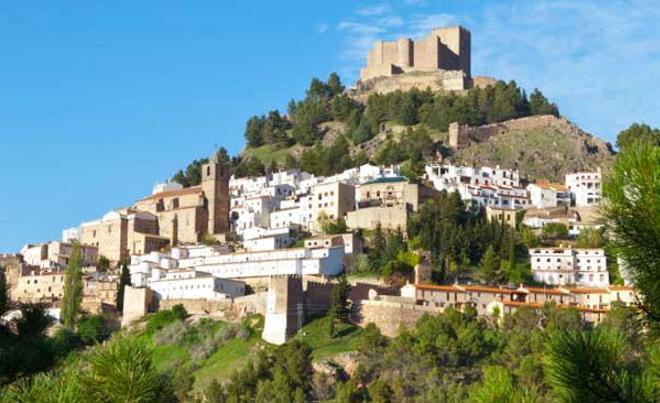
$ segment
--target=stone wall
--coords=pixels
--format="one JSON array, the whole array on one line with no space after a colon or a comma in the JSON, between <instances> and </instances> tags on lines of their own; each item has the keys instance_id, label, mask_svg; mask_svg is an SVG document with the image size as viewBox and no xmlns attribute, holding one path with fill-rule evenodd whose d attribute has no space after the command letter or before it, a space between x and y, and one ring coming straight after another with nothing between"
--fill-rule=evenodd
<instances>
[{"instance_id":1,"label":"stone wall","mask_svg":"<svg viewBox=\"0 0 660 403\"><path fill-rule=\"evenodd\" d=\"M187 312L191 314L208 315L210 314L220 319L231 322L238 322L245 318L248 314L260 314L264 315L266 310L266 292L236 298L232 301L231 299L216 301L201 299L173 299L161 300L159 303L159 309L169 309L178 304L183 305Z\"/></svg>"},{"instance_id":2,"label":"stone wall","mask_svg":"<svg viewBox=\"0 0 660 403\"><path fill-rule=\"evenodd\" d=\"M360 326L365 326L369 323L374 323L380 330L383 335L390 337L394 337L398 335L400 327L410 328L414 327L418 319L425 314L437 315L441 312L440 308L420 306L408 303L377 300L363 300L361 304L354 309L354 322Z\"/></svg>"},{"instance_id":3,"label":"stone wall","mask_svg":"<svg viewBox=\"0 0 660 403\"><path fill-rule=\"evenodd\" d=\"M421 90L431 89L433 91L460 91L468 89L472 87L472 80L462 71L439 70L431 72L416 72L412 73L377 77L357 84L355 90L349 93L351 97L360 102L365 103L370 95L377 93L386 94L397 90L408 91L414 88Z\"/></svg>"},{"instance_id":4,"label":"stone wall","mask_svg":"<svg viewBox=\"0 0 660 403\"><path fill-rule=\"evenodd\" d=\"M370 207L357 210L348 213L346 219L346 223L349 228L356 229L369 229L374 230L379 223L383 230L396 230L400 229L405 233L407 228L408 208L404 205L397 205L389 207Z\"/></svg>"},{"instance_id":5,"label":"stone wall","mask_svg":"<svg viewBox=\"0 0 660 403\"><path fill-rule=\"evenodd\" d=\"M563 131L578 133L580 130L564 118L558 118L552 115L540 115L521 118L498 123L474 127L467 125L460 125L456 122L449 124L449 146L458 149L467 148L470 144L484 142L495 136L499 135L506 132L550 127L559 129Z\"/></svg>"}]
</instances>

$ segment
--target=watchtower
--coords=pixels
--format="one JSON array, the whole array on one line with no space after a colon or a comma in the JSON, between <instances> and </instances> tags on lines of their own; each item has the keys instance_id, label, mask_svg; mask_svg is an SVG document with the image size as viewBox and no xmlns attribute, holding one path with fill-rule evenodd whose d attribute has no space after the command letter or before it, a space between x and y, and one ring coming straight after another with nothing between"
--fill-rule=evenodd
<instances>
[{"instance_id":1,"label":"watchtower","mask_svg":"<svg viewBox=\"0 0 660 403\"><path fill-rule=\"evenodd\" d=\"M208 213L208 221L207 232L214 236L223 234L227 234L230 230L229 212L230 208L229 185L230 171L224 162L219 161L217 155L214 155L208 163L202 165L202 172L201 185L205 196Z\"/></svg>"}]
</instances>

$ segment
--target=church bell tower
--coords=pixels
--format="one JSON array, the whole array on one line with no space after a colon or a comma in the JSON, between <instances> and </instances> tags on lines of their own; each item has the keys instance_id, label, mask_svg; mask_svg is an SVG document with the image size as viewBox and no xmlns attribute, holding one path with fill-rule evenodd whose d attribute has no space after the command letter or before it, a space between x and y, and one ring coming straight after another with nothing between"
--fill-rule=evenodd
<instances>
[{"instance_id":1,"label":"church bell tower","mask_svg":"<svg viewBox=\"0 0 660 403\"><path fill-rule=\"evenodd\" d=\"M210 161L202 166L202 173L201 186L207 201L208 221L207 232L213 236L225 234L228 234L230 230L230 222L229 211L230 207L229 186L229 180L230 176L229 169L224 162L220 162L217 155L214 154Z\"/></svg>"}]
</instances>

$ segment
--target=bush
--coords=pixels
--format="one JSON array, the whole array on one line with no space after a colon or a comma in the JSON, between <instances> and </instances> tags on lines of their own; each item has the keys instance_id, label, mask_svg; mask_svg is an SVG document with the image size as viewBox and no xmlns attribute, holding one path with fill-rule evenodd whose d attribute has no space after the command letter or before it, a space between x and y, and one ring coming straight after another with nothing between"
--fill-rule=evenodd
<instances>
[{"instance_id":1,"label":"bush","mask_svg":"<svg viewBox=\"0 0 660 403\"><path fill-rule=\"evenodd\" d=\"M241 326L238 330L235 337L241 340L248 340L251 336L252 333L248 326Z\"/></svg>"},{"instance_id":2,"label":"bush","mask_svg":"<svg viewBox=\"0 0 660 403\"><path fill-rule=\"evenodd\" d=\"M183 342L187 331L187 327L183 321L178 320L165 326L154 334L153 338L154 342L158 345L175 345L179 344Z\"/></svg>"},{"instance_id":3,"label":"bush","mask_svg":"<svg viewBox=\"0 0 660 403\"><path fill-rule=\"evenodd\" d=\"M153 335L157 331L163 328L168 324L178 320L183 320L188 315L185 309L182 305L178 304L169 310L164 310L157 312L151 316L148 320L145 333L149 335Z\"/></svg>"},{"instance_id":4,"label":"bush","mask_svg":"<svg viewBox=\"0 0 660 403\"><path fill-rule=\"evenodd\" d=\"M203 360L207 358L216 351L219 345L218 341L213 338L207 338L197 344L191 346L188 351L190 357L194 362Z\"/></svg>"},{"instance_id":5,"label":"bush","mask_svg":"<svg viewBox=\"0 0 660 403\"><path fill-rule=\"evenodd\" d=\"M170 382L157 372L152 360L152 353L136 338L116 338L110 344L95 349L88 358L89 367L81 375L81 380L85 394L85 401L116 402L149 402L170 401L173 395Z\"/></svg>"},{"instance_id":6,"label":"bush","mask_svg":"<svg viewBox=\"0 0 660 403\"><path fill-rule=\"evenodd\" d=\"M82 342L86 345L90 345L104 340L108 338L110 334L110 330L105 325L103 316L99 314L95 314L93 315L85 315L81 317L78 323L77 332Z\"/></svg>"}]
</instances>

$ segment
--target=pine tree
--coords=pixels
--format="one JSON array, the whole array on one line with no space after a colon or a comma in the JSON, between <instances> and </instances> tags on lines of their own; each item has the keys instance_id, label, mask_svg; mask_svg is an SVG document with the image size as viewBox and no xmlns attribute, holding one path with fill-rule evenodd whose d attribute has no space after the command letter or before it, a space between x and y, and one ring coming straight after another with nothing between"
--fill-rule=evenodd
<instances>
[{"instance_id":1,"label":"pine tree","mask_svg":"<svg viewBox=\"0 0 660 403\"><path fill-rule=\"evenodd\" d=\"M495 285L501 282L503 278L500 264L500 260L495 251L492 245L490 245L482 258L480 265L480 278L488 284Z\"/></svg>"},{"instance_id":2,"label":"pine tree","mask_svg":"<svg viewBox=\"0 0 660 403\"><path fill-rule=\"evenodd\" d=\"M80 244L74 243L69 263L65 271L64 276L65 281L62 301L61 314L61 318L62 322L66 328L73 329L80 311L80 307L82 300L83 289L82 278L82 266L80 248Z\"/></svg>"}]
</instances>

